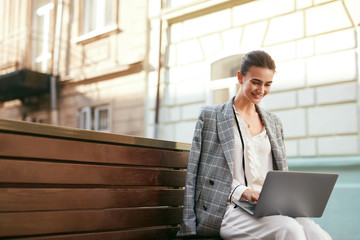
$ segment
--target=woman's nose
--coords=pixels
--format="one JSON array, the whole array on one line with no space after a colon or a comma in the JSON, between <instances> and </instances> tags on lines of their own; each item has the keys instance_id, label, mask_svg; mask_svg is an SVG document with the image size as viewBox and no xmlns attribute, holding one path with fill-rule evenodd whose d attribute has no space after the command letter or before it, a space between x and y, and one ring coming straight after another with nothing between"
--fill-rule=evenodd
<instances>
[{"instance_id":1,"label":"woman's nose","mask_svg":"<svg viewBox=\"0 0 360 240\"><path fill-rule=\"evenodd\" d=\"M259 86L257 90L259 94L260 92L261 94L264 93L264 86L260 85Z\"/></svg>"}]
</instances>

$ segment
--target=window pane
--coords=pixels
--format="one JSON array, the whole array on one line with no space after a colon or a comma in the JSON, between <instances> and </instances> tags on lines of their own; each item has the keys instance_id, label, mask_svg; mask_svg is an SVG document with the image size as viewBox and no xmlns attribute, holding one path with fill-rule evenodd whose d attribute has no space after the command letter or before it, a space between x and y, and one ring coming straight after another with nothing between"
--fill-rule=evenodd
<instances>
[{"instance_id":1,"label":"window pane","mask_svg":"<svg viewBox=\"0 0 360 240\"><path fill-rule=\"evenodd\" d=\"M92 121L91 112L92 111L90 107L84 107L79 110L79 128L83 129L87 129L90 130L92 125L91 122Z\"/></svg>"},{"instance_id":2,"label":"window pane","mask_svg":"<svg viewBox=\"0 0 360 240\"><path fill-rule=\"evenodd\" d=\"M96 25L96 3L95 1L97 0L85 0L84 3L84 27L83 32L86 33L91 31L95 29Z\"/></svg>"},{"instance_id":3,"label":"window pane","mask_svg":"<svg viewBox=\"0 0 360 240\"><path fill-rule=\"evenodd\" d=\"M36 6L36 8L39 8L47 4L52 2L52 0L36 0L36 4L35 2Z\"/></svg>"},{"instance_id":4,"label":"window pane","mask_svg":"<svg viewBox=\"0 0 360 240\"><path fill-rule=\"evenodd\" d=\"M114 23L113 18L113 0L106 0L105 3L105 26L108 26L113 24Z\"/></svg>"},{"instance_id":5,"label":"window pane","mask_svg":"<svg viewBox=\"0 0 360 240\"><path fill-rule=\"evenodd\" d=\"M53 33L54 15L54 6L51 0L37 0L34 6L33 33L32 37L33 45L32 52L33 50L33 66L37 70L42 72L46 72L50 69L51 49L51 45Z\"/></svg>"},{"instance_id":6,"label":"window pane","mask_svg":"<svg viewBox=\"0 0 360 240\"><path fill-rule=\"evenodd\" d=\"M89 27L88 31L91 31L96 29L96 23L98 16L96 14L96 8L97 8L95 0L89 0L89 12L90 14L88 15Z\"/></svg>"},{"instance_id":7,"label":"window pane","mask_svg":"<svg viewBox=\"0 0 360 240\"><path fill-rule=\"evenodd\" d=\"M80 128L85 129L86 129L86 124L87 126L86 122L86 119L87 117L85 112L82 112L80 118Z\"/></svg>"},{"instance_id":8,"label":"window pane","mask_svg":"<svg viewBox=\"0 0 360 240\"><path fill-rule=\"evenodd\" d=\"M113 24L113 0L88 0L84 1L85 6L84 7L84 27L83 32L84 34L95 30L103 28L112 24Z\"/></svg>"},{"instance_id":9,"label":"window pane","mask_svg":"<svg viewBox=\"0 0 360 240\"><path fill-rule=\"evenodd\" d=\"M108 109L103 109L99 110L99 121L98 119L99 123L98 130L102 131L103 130L108 130L109 126L108 125L109 118L108 117Z\"/></svg>"}]
</instances>

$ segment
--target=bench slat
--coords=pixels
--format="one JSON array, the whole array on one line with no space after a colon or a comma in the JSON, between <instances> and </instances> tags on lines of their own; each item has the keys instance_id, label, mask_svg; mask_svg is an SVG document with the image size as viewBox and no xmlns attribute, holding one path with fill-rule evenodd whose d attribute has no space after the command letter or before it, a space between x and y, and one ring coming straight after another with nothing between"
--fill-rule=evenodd
<instances>
[{"instance_id":1,"label":"bench slat","mask_svg":"<svg viewBox=\"0 0 360 240\"><path fill-rule=\"evenodd\" d=\"M0 119L0 132L33 135L40 136L45 136L51 138L73 139L75 140L89 142L87 141L97 142L101 142L107 144L113 144L134 145L147 148L166 149L174 150L189 151L191 146L189 143L185 143L162 140L148 138L107 133L82 129L36 123L32 123L24 121L16 121L10 120Z\"/></svg>"},{"instance_id":2,"label":"bench slat","mask_svg":"<svg viewBox=\"0 0 360 240\"><path fill-rule=\"evenodd\" d=\"M0 192L0 211L6 212L17 211L15 212L28 211L51 210L96 209L115 208L137 207L156 206L177 206L183 204L183 198L184 190L180 189L54 189L40 188L36 189L26 188L3 188Z\"/></svg>"},{"instance_id":3,"label":"bench slat","mask_svg":"<svg viewBox=\"0 0 360 240\"><path fill-rule=\"evenodd\" d=\"M9 159L0 159L0 182L9 183L30 183L53 184L90 184L99 185L151 186L184 186L186 176L186 172L182 170L171 170L151 168L107 166L98 165L78 164L43 162L28 161Z\"/></svg>"},{"instance_id":4,"label":"bench slat","mask_svg":"<svg viewBox=\"0 0 360 240\"><path fill-rule=\"evenodd\" d=\"M0 156L6 156L26 158L47 159L67 161L93 162L100 163L126 164L133 165L155 166L181 168L186 168L189 153L184 151L176 151L139 147L115 145L91 142L62 139L25 135L5 133L0 133Z\"/></svg>"},{"instance_id":5,"label":"bench slat","mask_svg":"<svg viewBox=\"0 0 360 240\"><path fill-rule=\"evenodd\" d=\"M168 208L146 208L124 209L91 210L85 211L57 211L35 212L11 213L0 213L0 236L4 237L49 234L69 233L93 231L116 230L148 226L175 225L180 223L182 216L182 208L166 207Z\"/></svg>"},{"instance_id":6,"label":"bench slat","mask_svg":"<svg viewBox=\"0 0 360 240\"><path fill-rule=\"evenodd\" d=\"M178 227L169 227L163 226L163 227L129 230L122 231L104 232L94 233L74 234L60 235L41 237L17 238L19 240L27 239L28 240L120 240L118 239L125 240L139 240L137 239L146 240L163 240L174 239L178 230Z\"/></svg>"}]
</instances>

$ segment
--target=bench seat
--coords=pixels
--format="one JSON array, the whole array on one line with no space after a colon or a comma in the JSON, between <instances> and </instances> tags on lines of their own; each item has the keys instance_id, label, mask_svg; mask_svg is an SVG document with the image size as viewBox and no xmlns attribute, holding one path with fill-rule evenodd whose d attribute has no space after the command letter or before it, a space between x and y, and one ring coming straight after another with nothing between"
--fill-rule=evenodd
<instances>
[{"instance_id":1,"label":"bench seat","mask_svg":"<svg viewBox=\"0 0 360 240\"><path fill-rule=\"evenodd\" d=\"M0 120L0 238L29 239L68 239L72 240L113 239L174 239L182 218L182 209L186 169L190 146L189 144L134 137L39 124L4 120Z\"/></svg>"}]
</instances>

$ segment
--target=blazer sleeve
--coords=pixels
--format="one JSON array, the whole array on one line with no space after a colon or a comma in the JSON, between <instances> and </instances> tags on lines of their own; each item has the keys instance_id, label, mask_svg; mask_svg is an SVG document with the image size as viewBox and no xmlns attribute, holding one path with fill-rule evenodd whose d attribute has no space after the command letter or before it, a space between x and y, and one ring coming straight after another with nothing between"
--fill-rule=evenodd
<instances>
[{"instance_id":1,"label":"blazer sleeve","mask_svg":"<svg viewBox=\"0 0 360 240\"><path fill-rule=\"evenodd\" d=\"M178 237L185 236L196 235L196 226L195 203L195 196L197 176L198 167L201 155L202 139L202 132L204 124L203 117L204 111L202 111L196 125L193 137L189 158L188 163L186 179L184 199L183 210L183 220L179 231L177 234Z\"/></svg>"},{"instance_id":2,"label":"blazer sleeve","mask_svg":"<svg viewBox=\"0 0 360 240\"><path fill-rule=\"evenodd\" d=\"M273 149L276 159L278 163L279 170L286 171L288 171L288 165L286 153L285 144L285 140L283 126L281 120L277 115L273 114L275 124L276 124L277 135L278 137L276 138L277 144L279 147L279 149Z\"/></svg>"}]
</instances>

